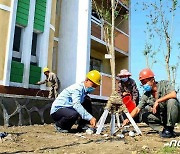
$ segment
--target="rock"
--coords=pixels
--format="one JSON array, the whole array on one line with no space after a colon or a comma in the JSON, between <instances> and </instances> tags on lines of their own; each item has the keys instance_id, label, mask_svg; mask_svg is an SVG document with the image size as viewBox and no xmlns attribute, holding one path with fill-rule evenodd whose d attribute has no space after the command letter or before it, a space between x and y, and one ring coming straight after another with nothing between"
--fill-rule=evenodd
<instances>
[{"instance_id":1,"label":"rock","mask_svg":"<svg viewBox=\"0 0 180 154\"><path fill-rule=\"evenodd\" d=\"M130 154L137 154L139 152L135 151L131 151L133 152Z\"/></svg>"},{"instance_id":2,"label":"rock","mask_svg":"<svg viewBox=\"0 0 180 154\"><path fill-rule=\"evenodd\" d=\"M115 136L122 138L126 137L122 134L118 134Z\"/></svg>"},{"instance_id":3,"label":"rock","mask_svg":"<svg viewBox=\"0 0 180 154\"><path fill-rule=\"evenodd\" d=\"M105 134L102 136L107 137L108 137L108 134Z\"/></svg>"},{"instance_id":4,"label":"rock","mask_svg":"<svg viewBox=\"0 0 180 154\"><path fill-rule=\"evenodd\" d=\"M134 137L135 135L136 134L132 131L130 131L129 134L129 136Z\"/></svg>"},{"instance_id":5,"label":"rock","mask_svg":"<svg viewBox=\"0 0 180 154\"><path fill-rule=\"evenodd\" d=\"M86 134L90 134L89 135L93 134L93 130L91 129L87 129L86 132Z\"/></svg>"},{"instance_id":6,"label":"rock","mask_svg":"<svg viewBox=\"0 0 180 154\"><path fill-rule=\"evenodd\" d=\"M148 146L145 145L141 148L143 149L145 149L143 150L149 149Z\"/></svg>"}]
</instances>

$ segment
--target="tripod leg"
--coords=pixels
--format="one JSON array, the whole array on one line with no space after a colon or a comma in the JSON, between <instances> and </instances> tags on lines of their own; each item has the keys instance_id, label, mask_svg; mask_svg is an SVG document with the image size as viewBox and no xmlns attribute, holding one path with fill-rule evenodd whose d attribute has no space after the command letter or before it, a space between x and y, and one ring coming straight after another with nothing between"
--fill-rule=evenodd
<instances>
[{"instance_id":1,"label":"tripod leg","mask_svg":"<svg viewBox=\"0 0 180 154\"><path fill-rule=\"evenodd\" d=\"M117 126L120 128L120 124L119 113L116 113Z\"/></svg>"},{"instance_id":2,"label":"tripod leg","mask_svg":"<svg viewBox=\"0 0 180 154\"><path fill-rule=\"evenodd\" d=\"M133 126L136 131L138 135L142 135L142 132L141 131L133 119L129 113L130 112L125 112L126 115L129 120Z\"/></svg>"},{"instance_id":3,"label":"tripod leg","mask_svg":"<svg viewBox=\"0 0 180 154\"><path fill-rule=\"evenodd\" d=\"M111 114L111 134L112 136L115 132L115 114Z\"/></svg>"},{"instance_id":4,"label":"tripod leg","mask_svg":"<svg viewBox=\"0 0 180 154\"><path fill-rule=\"evenodd\" d=\"M98 120L98 125L97 129L96 134L100 134L102 130L102 129L104 126L105 121L108 115L108 111L109 112L107 109L105 110L104 111L99 121Z\"/></svg>"}]
</instances>

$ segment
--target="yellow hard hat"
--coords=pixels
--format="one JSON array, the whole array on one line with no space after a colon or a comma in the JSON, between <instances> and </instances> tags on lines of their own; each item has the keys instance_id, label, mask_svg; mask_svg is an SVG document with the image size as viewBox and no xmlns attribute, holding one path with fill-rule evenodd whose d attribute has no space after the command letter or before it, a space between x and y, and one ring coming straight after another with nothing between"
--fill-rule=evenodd
<instances>
[{"instance_id":1,"label":"yellow hard hat","mask_svg":"<svg viewBox=\"0 0 180 154\"><path fill-rule=\"evenodd\" d=\"M98 85L100 85L101 77L101 76L100 72L96 70L91 70L93 71L88 72L86 76L87 78L93 82Z\"/></svg>"},{"instance_id":2,"label":"yellow hard hat","mask_svg":"<svg viewBox=\"0 0 180 154\"><path fill-rule=\"evenodd\" d=\"M46 67L44 68L43 69L43 73L50 71L48 70L50 69Z\"/></svg>"}]
</instances>

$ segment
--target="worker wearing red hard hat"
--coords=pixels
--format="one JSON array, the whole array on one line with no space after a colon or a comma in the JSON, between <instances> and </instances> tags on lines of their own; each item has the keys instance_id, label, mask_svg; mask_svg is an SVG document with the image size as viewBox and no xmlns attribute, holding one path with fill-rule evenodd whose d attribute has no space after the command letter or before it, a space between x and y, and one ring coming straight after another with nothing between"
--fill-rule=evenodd
<instances>
[{"instance_id":1,"label":"worker wearing red hard hat","mask_svg":"<svg viewBox=\"0 0 180 154\"><path fill-rule=\"evenodd\" d=\"M134 117L143 109L144 111L142 115L142 120L147 124L153 129L159 132L161 137L168 138L175 137L174 128L176 122L178 122L178 118L180 114L179 107L179 103L177 99L176 92L171 82L164 80L162 80L158 82L155 81L155 76L151 69L148 68L142 69L139 74L139 79L145 91L141 98L141 99L137 107L131 112L131 116ZM123 125L127 124L128 123L128 119L124 120ZM162 126L163 130L161 131Z\"/></svg>"}]
</instances>

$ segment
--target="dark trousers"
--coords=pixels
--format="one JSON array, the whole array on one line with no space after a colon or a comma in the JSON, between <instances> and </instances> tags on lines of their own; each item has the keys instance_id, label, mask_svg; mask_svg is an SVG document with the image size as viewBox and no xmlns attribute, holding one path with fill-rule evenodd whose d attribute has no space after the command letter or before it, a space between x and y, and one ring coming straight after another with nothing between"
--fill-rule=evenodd
<instances>
[{"instance_id":1,"label":"dark trousers","mask_svg":"<svg viewBox=\"0 0 180 154\"><path fill-rule=\"evenodd\" d=\"M79 118L81 119L78 121L78 125L81 126L82 126L88 123L88 121L82 119L79 114L75 109L71 108L61 108L56 111L56 112L51 115L52 118L55 122L56 126L57 126L65 130L70 130L71 128L75 123L78 119ZM92 106L90 98L87 96L86 95L84 102L83 101L82 106L86 109L87 113L88 111L91 115L92 111Z\"/></svg>"},{"instance_id":2,"label":"dark trousers","mask_svg":"<svg viewBox=\"0 0 180 154\"><path fill-rule=\"evenodd\" d=\"M174 128L175 123L179 121L178 120L180 114L179 107L179 103L177 99L170 99L160 104L156 114L154 114L151 112L146 112L142 114L142 118L143 122L144 122L149 125L152 129L159 131L161 130L161 126L166 127L170 127Z\"/></svg>"}]
</instances>

